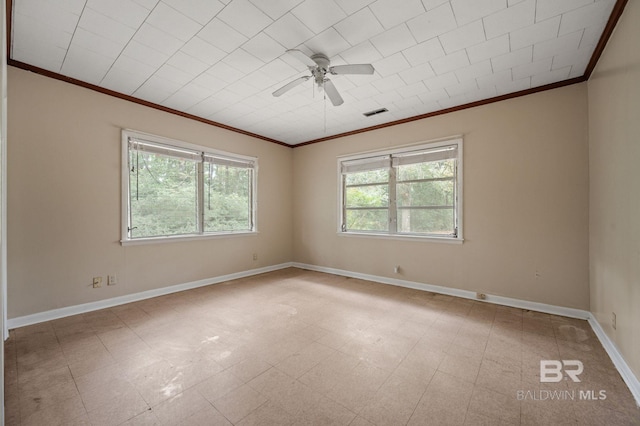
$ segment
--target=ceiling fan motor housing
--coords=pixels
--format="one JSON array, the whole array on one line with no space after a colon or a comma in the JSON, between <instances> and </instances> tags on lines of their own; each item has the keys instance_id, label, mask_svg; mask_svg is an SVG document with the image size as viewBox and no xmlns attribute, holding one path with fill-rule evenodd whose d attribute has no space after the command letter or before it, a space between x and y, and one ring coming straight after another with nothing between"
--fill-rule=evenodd
<instances>
[{"instance_id":1,"label":"ceiling fan motor housing","mask_svg":"<svg viewBox=\"0 0 640 426\"><path fill-rule=\"evenodd\" d=\"M327 74L330 62L329 58L326 55L318 53L311 56L311 59L317 64L317 68L309 67L312 74L317 85L321 87L325 79L326 74Z\"/></svg>"}]
</instances>

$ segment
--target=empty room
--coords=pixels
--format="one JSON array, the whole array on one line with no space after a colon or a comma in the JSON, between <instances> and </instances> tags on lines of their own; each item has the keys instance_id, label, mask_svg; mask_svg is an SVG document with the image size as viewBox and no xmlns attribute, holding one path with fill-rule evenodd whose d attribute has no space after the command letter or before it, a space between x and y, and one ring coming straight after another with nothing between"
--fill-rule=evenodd
<instances>
[{"instance_id":1,"label":"empty room","mask_svg":"<svg viewBox=\"0 0 640 426\"><path fill-rule=\"evenodd\" d=\"M0 312L3 425L640 425L640 143L640 2L634 0L8 0L1 2L4 20L0 74Z\"/></svg>"}]
</instances>

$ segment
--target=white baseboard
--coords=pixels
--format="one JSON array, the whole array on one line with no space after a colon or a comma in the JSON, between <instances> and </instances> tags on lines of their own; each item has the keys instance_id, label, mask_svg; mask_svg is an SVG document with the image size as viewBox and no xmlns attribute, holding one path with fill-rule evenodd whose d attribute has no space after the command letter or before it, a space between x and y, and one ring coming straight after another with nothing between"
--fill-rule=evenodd
<instances>
[{"instance_id":1,"label":"white baseboard","mask_svg":"<svg viewBox=\"0 0 640 426\"><path fill-rule=\"evenodd\" d=\"M7 328L12 329L70 316L103 309L160 296L196 288L251 276L274 271L294 266L290 262L226 275L169 286L160 288L83 304L60 308L38 313L19 317L11 318L7 320Z\"/></svg>"},{"instance_id":2,"label":"white baseboard","mask_svg":"<svg viewBox=\"0 0 640 426\"><path fill-rule=\"evenodd\" d=\"M294 262L280 264L171 286L79 305L56 309L29 315L8 319L7 328L11 329L111 307L191 289L270 272L291 267L343 276L403 287L476 300L476 293L471 291L378 276L307 264ZM636 402L640 407L640 383L620 353L616 346L609 338L593 315L588 311L499 296L487 295L484 302L530 310L568 317L587 320L592 328L635 398Z\"/></svg>"},{"instance_id":3,"label":"white baseboard","mask_svg":"<svg viewBox=\"0 0 640 426\"><path fill-rule=\"evenodd\" d=\"M614 365L629 388L635 399L637 405L640 407L640 382L622 356L614 342L609 337L595 317L596 316L591 315L588 321L604 348L610 357Z\"/></svg>"},{"instance_id":4,"label":"white baseboard","mask_svg":"<svg viewBox=\"0 0 640 426\"><path fill-rule=\"evenodd\" d=\"M593 315L588 311L534 302L500 296L486 295L485 302L574 318L587 320L590 325L633 395L638 406L640 407L640 382L622 356L616 346L609 338ZM471 291L390 278L313 265L294 262L292 266L297 268L327 273L381 283L459 297L476 300L476 293Z\"/></svg>"},{"instance_id":5,"label":"white baseboard","mask_svg":"<svg viewBox=\"0 0 640 426\"><path fill-rule=\"evenodd\" d=\"M359 273L337 269L293 262L292 266L298 268L361 279L380 283L426 291L469 299L477 300L476 293L472 291L440 286L404 280ZM568 317L587 320L592 315L588 311L511 298L486 294L486 299L480 301L507 306Z\"/></svg>"}]
</instances>

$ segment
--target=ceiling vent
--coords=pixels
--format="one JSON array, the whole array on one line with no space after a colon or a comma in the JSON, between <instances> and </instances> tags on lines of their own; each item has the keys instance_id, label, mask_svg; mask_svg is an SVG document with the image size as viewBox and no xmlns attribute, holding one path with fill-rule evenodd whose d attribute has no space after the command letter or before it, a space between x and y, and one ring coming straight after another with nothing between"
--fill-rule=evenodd
<instances>
[{"instance_id":1,"label":"ceiling vent","mask_svg":"<svg viewBox=\"0 0 640 426\"><path fill-rule=\"evenodd\" d=\"M364 116L369 117L383 113L388 112L388 109L384 108L380 108L382 109L379 109L363 113Z\"/></svg>"}]
</instances>

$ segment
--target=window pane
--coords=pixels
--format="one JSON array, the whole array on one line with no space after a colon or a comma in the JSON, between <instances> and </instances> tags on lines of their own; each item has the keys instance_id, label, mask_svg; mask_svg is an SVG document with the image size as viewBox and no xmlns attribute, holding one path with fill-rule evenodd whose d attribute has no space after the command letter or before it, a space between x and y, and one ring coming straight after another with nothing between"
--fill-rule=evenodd
<instances>
[{"instance_id":1,"label":"window pane","mask_svg":"<svg viewBox=\"0 0 640 426\"><path fill-rule=\"evenodd\" d=\"M345 179L346 185L368 184L375 183L385 183L389 181L389 174L388 169L376 169L378 170L364 171L366 172L351 173L347 174Z\"/></svg>"},{"instance_id":2,"label":"window pane","mask_svg":"<svg viewBox=\"0 0 640 426\"><path fill-rule=\"evenodd\" d=\"M176 235L187 234L197 232L197 165L194 161L154 154L131 151L130 186L131 238Z\"/></svg>"},{"instance_id":3,"label":"window pane","mask_svg":"<svg viewBox=\"0 0 640 426\"><path fill-rule=\"evenodd\" d=\"M421 233L450 235L454 233L454 208L448 208L446 209L398 209L398 232L405 233Z\"/></svg>"},{"instance_id":4,"label":"window pane","mask_svg":"<svg viewBox=\"0 0 640 426\"><path fill-rule=\"evenodd\" d=\"M445 181L430 181L403 183L396 184L397 192L397 201L399 207L434 206L453 206L454 202L454 180L447 180Z\"/></svg>"},{"instance_id":5,"label":"window pane","mask_svg":"<svg viewBox=\"0 0 640 426\"><path fill-rule=\"evenodd\" d=\"M455 170L455 160L453 159L446 160L414 164L399 166L397 179L400 181L436 178L453 177Z\"/></svg>"},{"instance_id":6,"label":"window pane","mask_svg":"<svg viewBox=\"0 0 640 426\"><path fill-rule=\"evenodd\" d=\"M388 231L388 226L389 222L388 217L388 209L366 210L368 209L359 209L357 210L347 210L346 215L346 224L347 230L356 231Z\"/></svg>"},{"instance_id":7,"label":"window pane","mask_svg":"<svg viewBox=\"0 0 640 426\"><path fill-rule=\"evenodd\" d=\"M248 230L252 230L251 215L251 202L252 170L250 169L209 163L205 163L204 196L204 232L214 232Z\"/></svg>"},{"instance_id":8,"label":"window pane","mask_svg":"<svg viewBox=\"0 0 640 426\"><path fill-rule=\"evenodd\" d=\"M388 207L389 201L388 184L380 185L347 187L345 193L347 208L358 207Z\"/></svg>"}]
</instances>

